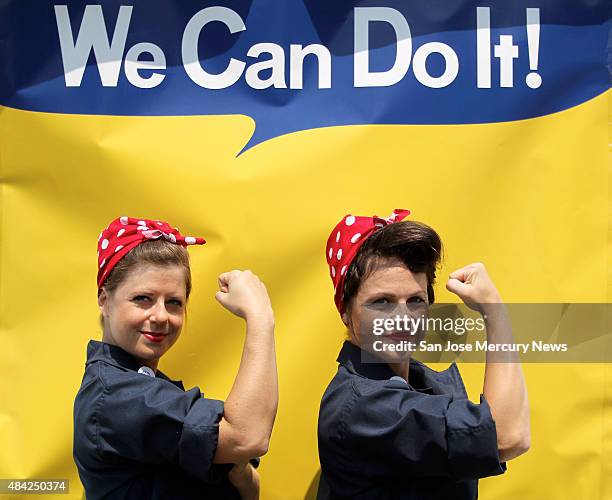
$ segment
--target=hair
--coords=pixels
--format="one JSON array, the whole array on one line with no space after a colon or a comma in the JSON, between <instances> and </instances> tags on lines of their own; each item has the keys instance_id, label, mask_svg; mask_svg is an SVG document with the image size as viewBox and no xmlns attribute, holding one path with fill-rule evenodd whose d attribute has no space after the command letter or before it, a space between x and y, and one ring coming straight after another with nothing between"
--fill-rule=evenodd
<instances>
[{"instance_id":1,"label":"hair","mask_svg":"<svg viewBox=\"0 0 612 500\"><path fill-rule=\"evenodd\" d=\"M188 299L191 291L192 285L189 257L187 249L181 245L175 244L160 238L161 239L149 240L145 241L130 250L115 266L104 282L102 286L98 291L98 295L102 287L109 293L113 293L135 267L142 264L150 264L160 266L178 266L183 268L185 279L185 286L186 298ZM100 314L100 321L103 327L103 318Z\"/></svg>"},{"instance_id":2,"label":"hair","mask_svg":"<svg viewBox=\"0 0 612 500\"><path fill-rule=\"evenodd\" d=\"M425 272L427 279L427 291L429 303L433 303L435 299L433 287L436 276L436 270L441 261L442 249L442 242L435 230L425 224L414 221L402 221L387 225L374 233L363 243L347 271L343 291L343 302L345 309L349 309L352 300L358 292L361 283L371 275L383 259L400 259L412 273Z\"/></svg>"}]
</instances>

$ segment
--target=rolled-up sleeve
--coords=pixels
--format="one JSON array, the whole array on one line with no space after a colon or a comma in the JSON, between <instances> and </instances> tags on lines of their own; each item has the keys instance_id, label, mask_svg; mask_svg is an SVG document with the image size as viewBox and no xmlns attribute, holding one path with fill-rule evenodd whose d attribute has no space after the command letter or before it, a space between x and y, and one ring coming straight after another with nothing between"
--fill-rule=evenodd
<instances>
[{"instance_id":1,"label":"rolled-up sleeve","mask_svg":"<svg viewBox=\"0 0 612 500\"><path fill-rule=\"evenodd\" d=\"M223 414L223 405L221 401L200 398L196 401L187 414L183 423L183 429L179 443L179 465L188 472L204 480L210 478L209 473L218 444L219 428L219 422Z\"/></svg>"},{"instance_id":2,"label":"rolled-up sleeve","mask_svg":"<svg viewBox=\"0 0 612 500\"><path fill-rule=\"evenodd\" d=\"M505 463L499 463L496 427L488 403L482 394L479 406L466 399L451 402L446 413L448 462L451 474L454 478L473 479L502 474L506 469Z\"/></svg>"},{"instance_id":3,"label":"rolled-up sleeve","mask_svg":"<svg viewBox=\"0 0 612 500\"><path fill-rule=\"evenodd\" d=\"M212 464L218 443L219 423L223 414L223 402L204 398L197 387L185 392L169 382L138 374L120 376L105 381L106 388L98 404L96 415L96 442L99 452L107 458L116 460L121 458L140 462L156 464L170 463L179 466L187 472L205 481L215 481L215 475L211 474Z\"/></svg>"},{"instance_id":4,"label":"rolled-up sleeve","mask_svg":"<svg viewBox=\"0 0 612 500\"><path fill-rule=\"evenodd\" d=\"M474 479L504 473L505 465L499 462L495 424L486 400L481 396L481 404L475 404L467 399L455 399L450 395L430 395L403 388L366 384L361 386L353 385L354 395L348 402L343 415L339 442L354 459L351 465L363 469L361 473L371 476L423 477L444 476L457 480Z\"/></svg>"}]
</instances>

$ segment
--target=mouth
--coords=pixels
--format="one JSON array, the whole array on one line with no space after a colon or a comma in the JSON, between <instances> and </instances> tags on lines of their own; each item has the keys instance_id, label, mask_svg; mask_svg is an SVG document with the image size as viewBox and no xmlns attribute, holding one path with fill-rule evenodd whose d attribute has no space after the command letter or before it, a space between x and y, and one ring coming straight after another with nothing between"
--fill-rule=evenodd
<instances>
[{"instance_id":1,"label":"mouth","mask_svg":"<svg viewBox=\"0 0 612 500\"><path fill-rule=\"evenodd\" d=\"M397 333L386 335L385 334L384 338L395 342L399 342L407 340L411 338L412 337L408 334L404 332L405 333Z\"/></svg>"},{"instance_id":2,"label":"mouth","mask_svg":"<svg viewBox=\"0 0 612 500\"><path fill-rule=\"evenodd\" d=\"M146 338L151 341L156 343L160 343L164 340L167 335L167 334L162 333L150 332L140 331L141 334Z\"/></svg>"}]
</instances>

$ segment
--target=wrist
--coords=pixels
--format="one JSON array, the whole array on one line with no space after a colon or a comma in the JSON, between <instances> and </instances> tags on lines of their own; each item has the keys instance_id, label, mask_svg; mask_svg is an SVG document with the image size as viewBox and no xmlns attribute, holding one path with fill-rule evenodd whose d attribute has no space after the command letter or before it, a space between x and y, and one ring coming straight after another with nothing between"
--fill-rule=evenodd
<instances>
[{"instance_id":1,"label":"wrist","mask_svg":"<svg viewBox=\"0 0 612 500\"><path fill-rule=\"evenodd\" d=\"M483 304L483 309L480 311L485 321L485 325L488 331L492 328L506 324L508 321L508 317L506 309L503 303L490 304Z\"/></svg>"},{"instance_id":2,"label":"wrist","mask_svg":"<svg viewBox=\"0 0 612 500\"><path fill-rule=\"evenodd\" d=\"M262 311L247 311L245 314L245 320L249 327L253 327L259 329L274 329L275 324L275 320L274 315L272 309Z\"/></svg>"},{"instance_id":3,"label":"wrist","mask_svg":"<svg viewBox=\"0 0 612 500\"><path fill-rule=\"evenodd\" d=\"M484 315L489 316L493 316L497 315L505 309L504 305L500 298L497 299L499 300L483 302L479 303L479 311Z\"/></svg>"},{"instance_id":4,"label":"wrist","mask_svg":"<svg viewBox=\"0 0 612 500\"><path fill-rule=\"evenodd\" d=\"M481 298L478 302L479 310L484 313L484 311L492 311L496 309L500 309L500 307L503 303L502 299L500 295L497 291L494 291Z\"/></svg>"}]
</instances>

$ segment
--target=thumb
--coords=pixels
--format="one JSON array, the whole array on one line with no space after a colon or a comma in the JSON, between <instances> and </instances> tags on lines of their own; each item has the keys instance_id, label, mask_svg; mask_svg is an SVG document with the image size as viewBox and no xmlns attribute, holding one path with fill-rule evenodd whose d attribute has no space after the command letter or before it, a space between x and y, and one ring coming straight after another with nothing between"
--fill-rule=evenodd
<instances>
[{"instance_id":1,"label":"thumb","mask_svg":"<svg viewBox=\"0 0 612 500\"><path fill-rule=\"evenodd\" d=\"M469 270L467 266L461 268L450 273L449 278L458 280L462 282L466 281L469 275Z\"/></svg>"},{"instance_id":2,"label":"thumb","mask_svg":"<svg viewBox=\"0 0 612 500\"><path fill-rule=\"evenodd\" d=\"M452 277L447 281L446 286L447 290L457 295L462 296L466 294L469 288L469 285L467 285L458 279L453 277Z\"/></svg>"},{"instance_id":3,"label":"thumb","mask_svg":"<svg viewBox=\"0 0 612 500\"><path fill-rule=\"evenodd\" d=\"M215 293L215 297L218 302L225 307L227 299L227 293L222 291L218 291Z\"/></svg>"}]
</instances>

